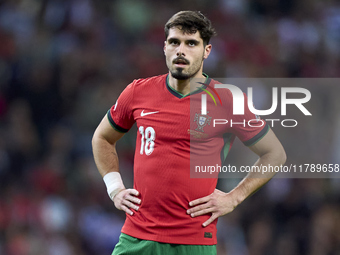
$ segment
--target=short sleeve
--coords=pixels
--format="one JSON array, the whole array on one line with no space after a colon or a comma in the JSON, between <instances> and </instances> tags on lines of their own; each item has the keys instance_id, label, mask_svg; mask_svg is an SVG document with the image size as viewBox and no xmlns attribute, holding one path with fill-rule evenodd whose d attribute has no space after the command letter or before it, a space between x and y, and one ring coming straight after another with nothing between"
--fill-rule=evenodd
<instances>
[{"instance_id":1,"label":"short sleeve","mask_svg":"<svg viewBox=\"0 0 340 255\"><path fill-rule=\"evenodd\" d=\"M244 99L245 104L244 109L244 115L233 115L232 122L232 132L247 146L252 146L264 137L267 132L269 131L269 127L265 120L261 119L261 118L250 111L248 107L248 100L246 94L244 94Z\"/></svg>"},{"instance_id":2,"label":"short sleeve","mask_svg":"<svg viewBox=\"0 0 340 255\"><path fill-rule=\"evenodd\" d=\"M110 109L107 113L107 116L110 123L113 128L120 132L125 133L131 128L135 121L133 117L133 104L134 82L130 84L129 84L120 95L116 102Z\"/></svg>"}]
</instances>

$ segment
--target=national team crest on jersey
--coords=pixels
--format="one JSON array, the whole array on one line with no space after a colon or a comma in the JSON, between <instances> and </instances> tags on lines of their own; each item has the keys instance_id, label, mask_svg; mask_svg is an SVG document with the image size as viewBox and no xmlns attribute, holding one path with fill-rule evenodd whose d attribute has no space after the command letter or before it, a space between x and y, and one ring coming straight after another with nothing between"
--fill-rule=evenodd
<instances>
[{"instance_id":1,"label":"national team crest on jersey","mask_svg":"<svg viewBox=\"0 0 340 255\"><path fill-rule=\"evenodd\" d=\"M203 129L207 124L210 125L211 119L212 117L207 116L209 115L203 115L196 113L194 121L195 122L197 123L197 128L195 130L197 131L204 132L204 129ZM208 111L207 113L209 113Z\"/></svg>"}]
</instances>

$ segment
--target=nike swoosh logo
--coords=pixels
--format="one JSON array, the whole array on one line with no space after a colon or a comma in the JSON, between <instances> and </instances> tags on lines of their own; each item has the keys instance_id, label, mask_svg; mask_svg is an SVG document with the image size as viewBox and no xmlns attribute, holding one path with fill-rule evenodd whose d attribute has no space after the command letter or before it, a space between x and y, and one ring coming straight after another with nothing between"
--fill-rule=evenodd
<instances>
[{"instance_id":1,"label":"nike swoosh logo","mask_svg":"<svg viewBox=\"0 0 340 255\"><path fill-rule=\"evenodd\" d=\"M144 109L141 113L141 117L152 114L158 113L159 111L152 112L148 112L144 113Z\"/></svg>"}]
</instances>

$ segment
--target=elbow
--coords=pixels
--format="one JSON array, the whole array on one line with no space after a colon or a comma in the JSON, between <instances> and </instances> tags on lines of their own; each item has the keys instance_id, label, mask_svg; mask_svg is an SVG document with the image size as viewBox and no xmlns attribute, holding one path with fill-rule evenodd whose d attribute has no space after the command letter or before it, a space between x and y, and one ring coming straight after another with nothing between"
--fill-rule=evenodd
<instances>
[{"instance_id":1,"label":"elbow","mask_svg":"<svg viewBox=\"0 0 340 255\"><path fill-rule=\"evenodd\" d=\"M96 141L95 135L94 134L91 141L92 149L93 149L95 145Z\"/></svg>"},{"instance_id":2,"label":"elbow","mask_svg":"<svg viewBox=\"0 0 340 255\"><path fill-rule=\"evenodd\" d=\"M99 137L98 130L96 129L92 137L91 143L92 147L92 149L95 148L95 147L99 140Z\"/></svg>"},{"instance_id":3,"label":"elbow","mask_svg":"<svg viewBox=\"0 0 340 255\"><path fill-rule=\"evenodd\" d=\"M285 151L283 147L282 148L280 152L279 159L280 165L284 165L285 164L287 160L287 156Z\"/></svg>"},{"instance_id":4,"label":"elbow","mask_svg":"<svg viewBox=\"0 0 340 255\"><path fill-rule=\"evenodd\" d=\"M98 128L97 128L94 133L92 137L91 143L92 145L92 149L94 150L99 147L108 145L111 146L115 146L116 142L116 140L112 139L107 135L104 134L106 133L100 132L102 131Z\"/></svg>"}]
</instances>

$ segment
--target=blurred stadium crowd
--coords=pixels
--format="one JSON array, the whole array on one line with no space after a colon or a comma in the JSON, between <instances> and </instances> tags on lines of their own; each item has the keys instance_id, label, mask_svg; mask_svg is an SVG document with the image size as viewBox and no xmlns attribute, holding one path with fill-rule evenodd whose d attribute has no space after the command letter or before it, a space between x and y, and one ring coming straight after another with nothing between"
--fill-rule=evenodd
<instances>
[{"instance_id":1,"label":"blurred stadium crowd","mask_svg":"<svg viewBox=\"0 0 340 255\"><path fill-rule=\"evenodd\" d=\"M107 195L104 184L94 165L91 149L91 137L98 123L126 85L136 78L167 73L163 51L164 36L163 25L178 10L200 10L211 19L219 35L212 40L213 52L205 64L205 71L211 77L340 77L340 2L333 0L215 0L164 1L148 0L2 0L0 4L0 255L71 255L110 254L118 238L125 215L116 210ZM229 215L219 219L219 235L218 254L247 255L273 254L284 255L340 255L340 182L334 179L274 179ZM279 132L278 136L285 146L289 161L306 163L317 158L324 163L340 163L340 117L339 87L331 93L320 87L314 96L319 98L313 106L313 120L304 132ZM132 186L132 174L134 135L134 130L118 144L121 169L126 186ZM225 179L220 182L220 187L231 188L236 180ZM243 155L242 151L231 158L230 162L242 161ZM308 145L309 150L299 151L299 143Z\"/></svg>"}]
</instances>

